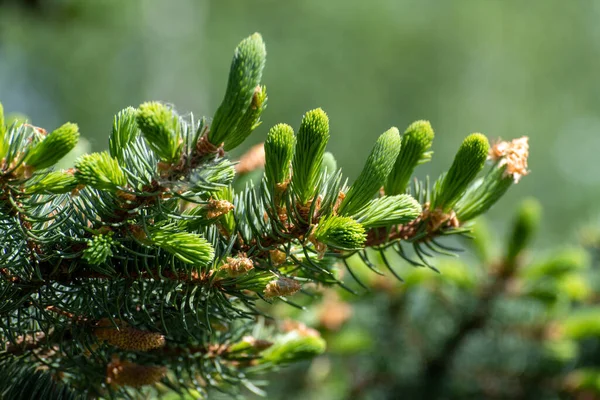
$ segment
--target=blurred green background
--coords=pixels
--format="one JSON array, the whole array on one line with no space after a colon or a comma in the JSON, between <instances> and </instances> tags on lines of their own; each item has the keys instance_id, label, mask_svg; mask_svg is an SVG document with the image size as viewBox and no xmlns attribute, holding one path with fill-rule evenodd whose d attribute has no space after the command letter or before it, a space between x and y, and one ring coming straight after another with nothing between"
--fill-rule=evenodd
<instances>
[{"instance_id":1,"label":"blurred green background","mask_svg":"<svg viewBox=\"0 0 600 400\"><path fill-rule=\"evenodd\" d=\"M94 151L106 148L113 115L124 107L155 99L175 104L179 111L212 116L223 97L232 51L240 40L255 31L261 32L267 45L268 59L263 81L268 90L269 104L263 124L234 156L264 139L268 128L281 121L297 127L304 111L320 106L330 115L332 134L329 148L348 177L356 177L376 137L393 124L402 130L416 119L430 119L436 133L433 162L418 169L418 176L437 175L447 168L462 139L471 132L482 132L490 138L510 139L525 135L531 138L530 175L512 189L490 213L492 231L504 232L517 200L529 195L540 199L546 215L535 247L544 248L577 242L580 227L600 220L600 107L600 23L600 1L442 0L318 0L286 1L264 0L167 1L153 0L104 1L40 0L0 0L0 98L7 112L24 112L36 125L51 129L66 121L77 122Z\"/></svg>"}]
</instances>

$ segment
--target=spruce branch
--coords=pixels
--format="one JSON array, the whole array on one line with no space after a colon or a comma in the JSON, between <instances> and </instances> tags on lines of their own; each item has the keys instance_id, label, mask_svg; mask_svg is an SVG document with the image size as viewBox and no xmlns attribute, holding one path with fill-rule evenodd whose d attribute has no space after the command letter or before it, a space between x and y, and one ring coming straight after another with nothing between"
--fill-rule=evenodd
<instances>
[{"instance_id":1,"label":"spruce branch","mask_svg":"<svg viewBox=\"0 0 600 400\"><path fill-rule=\"evenodd\" d=\"M326 343L310 327L285 334L258 326L265 304L281 300L292 305L315 285L344 285L338 266L355 253L371 269L366 250L373 247L385 259L385 248L392 248L413 265L401 246L409 244L424 264L433 253L456 253L437 240L445 236L468 233L467 220L488 210L526 171L526 139L491 148L490 157L494 163L481 182L470 186L488 156L487 139L478 133L467 138L459 150L455 162L433 190L418 180L409 192L405 187L416 165L429 160L433 129L423 120L410 125L402 138L395 127L379 136L357 181L347 191L333 155L325 152L329 137L329 116L320 108L305 112L296 135L290 125L278 124L270 128L265 141L235 167L224 152L240 145L258 125L266 103L266 92L260 82L266 54L262 38L256 33L240 43L235 52L225 96L210 125L207 118L183 117L172 107L158 102L145 102L137 108L124 108L114 118L107 151L82 155L70 171L53 171L52 166L75 144L79 134L74 124L66 124L47 135L43 129L20 123L4 126L0 172L0 231L5 238L0 251L0 313L0 339L8 345L0 354L0 367L17 357L29 366L43 366L65 386L95 397L122 396L134 389L155 390L159 382L179 390L223 390L236 393L257 374L323 353ZM234 179L247 170L257 174L264 163L263 180L242 186ZM0 394L13 386L0 380Z\"/></svg>"}]
</instances>

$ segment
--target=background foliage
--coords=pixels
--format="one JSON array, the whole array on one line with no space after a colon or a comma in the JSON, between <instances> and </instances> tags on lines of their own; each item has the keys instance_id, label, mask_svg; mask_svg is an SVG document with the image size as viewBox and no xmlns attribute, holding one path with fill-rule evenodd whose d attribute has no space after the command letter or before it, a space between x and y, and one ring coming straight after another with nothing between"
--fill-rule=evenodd
<instances>
[{"instance_id":1,"label":"background foliage","mask_svg":"<svg viewBox=\"0 0 600 400\"><path fill-rule=\"evenodd\" d=\"M328 146L347 175L354 179L363 165L354 163L356 148L368 148L390 122L401 127L422 117L431 120L436 132L434 161L420 169L417 173L436 175L451 162L456 145L467 132L480 131L492 137L530 136L532 178L517 186L491 211L491 229L501 237L515 208L515 200L531 193L539 198L546 212L535 248L576 245L581 225L597 221L597 201L600 190L596 149L600 148L600 118L597 107L600 82L594 78L600 63L600 5L592 0L566 2L558 0L520 1L453 1L381 0L375 3L355 0L249 1L230 0L208 1L180 0L168 3L157 0L106 1L98 2L66 0L4 0L0 2L0 93L6 112L24 111L36 125L54 128L66 120L77 121L92 150L104 150L106 126L96 126L97 121L108 121L121 108L153 98L177 104L180 110L213 116L224 91L231 48L250 32L261 31L269 49L268 62L263 81L269 89L269 106L263 124L245 146L264 141L267 129L279 121L297 122L304 110L322 106L331 117L333 137ZM369 326L379 322L369 320L377 303L369 298L357 305L352 323ZM382 345L367 331L366 338L375 347ZM346 383L341 378L336 389L343 394ZM427 296L414 295L418 304Z\"/></svg>"}]
</instances>

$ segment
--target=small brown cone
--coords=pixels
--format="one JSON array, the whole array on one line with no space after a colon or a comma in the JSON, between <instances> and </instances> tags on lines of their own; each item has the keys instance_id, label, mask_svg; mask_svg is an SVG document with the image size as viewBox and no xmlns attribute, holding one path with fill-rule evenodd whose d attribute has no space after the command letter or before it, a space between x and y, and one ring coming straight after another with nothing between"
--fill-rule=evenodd
<instances>
[{"instance_id":1,"label":"small brown cone","mask_svg":"<svg viewBox=\"0 0 600 400\"><path fill-rule=\"evenodd\" d=\"M159 333L146 331L131 327L125 322L115 318L116 328L108 318L104 318L97 322L94 333L97 338L121 349L139 351L148 351L157 348L163 347L166 343L165 337Z\"/></svg>"}]
</instances>

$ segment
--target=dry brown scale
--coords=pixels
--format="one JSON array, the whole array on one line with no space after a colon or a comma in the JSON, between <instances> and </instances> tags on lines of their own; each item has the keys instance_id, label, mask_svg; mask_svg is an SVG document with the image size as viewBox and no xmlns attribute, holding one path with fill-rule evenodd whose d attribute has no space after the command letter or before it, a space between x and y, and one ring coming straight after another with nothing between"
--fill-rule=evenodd
<instances>
[{"instance_id":1,"label":"dry brown scale","mask_svg":"<svg viewBox=\"0 0 600 400\"><path fill-rule=\"evenodd\" d=\"M295 294L302 288L299 282L293 279L281 276L276 279L272 281L267 284L264 290L264 295L266 298L270 298L282 296L289 296Z\"/></svg>"},{"instance_id":2,"label":"dry brown scale","mask_svg":"<svg viewBox=\"0 0 600 400\"><path fill-rule=\"evenodd\" d=\"M221 266L220 270L226 271L228 275L232 277L236 277L246 273L254 268L254 264L252 260L247 257L245 253L240 253L235 257L226 257L226 263Z\"/></svg>"},{"instance_id":3,"label":"dry brown scale","mask_svg":"<svg viewBox=\"0 0 600 400\"><path fill-rule=\"evenodd\" d=\"M206 206L207 213L206 216L209 219L214 219L219 217L228 213L234 209L234 205L226 200L211 199Z\"/></svg>"},{"instance_id":4,"label":"dry brown scale","mask_svg":"<svg viewBox=\"0 0 600 400\"><path fill-rule=\"evenodd\" d=\"M225 153L223 149L223 142L217 147L208 140L207 131L198 141L196 145L197 157L201 157L212 154L216 154L220 157L224 157Z\"/></svg>"}]
</instances>

